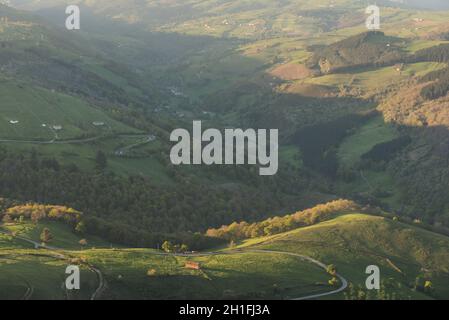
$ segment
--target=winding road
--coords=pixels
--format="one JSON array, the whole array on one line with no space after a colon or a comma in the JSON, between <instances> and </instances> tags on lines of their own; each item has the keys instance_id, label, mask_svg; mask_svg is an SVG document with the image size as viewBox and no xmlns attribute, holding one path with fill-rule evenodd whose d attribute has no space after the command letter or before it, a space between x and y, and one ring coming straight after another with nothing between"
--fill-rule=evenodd
<instances>
[{"instance_id":1,"label":"winding road","mask_svg":"<svg viewBox=\"0 0 449 320\"><path fill-rule=\"evenodd\" d=\"M0 139L0 143L13 143L34 144L39 145L60 144L81 144L95 141L105 137L106 136L97 136L93 137L81 139L65 140L59 140L53 139L48 141L30 140L24 140L4 139Z\"/></svg>"},{"instance_id":2,"label":"winding road","mask_svg":"<svg viewBox=\"0 0 449 320\"><path fill-rule=\"evenodd\" d=\"M8 236L12 236L16 239L18 239L31 244L34 246L34 249L45 249L53 251L55 257L62 260L68 260L69 257L59 252L64 250L63 249L55 247L44 245L38 242L24 237L11 235L11 233L0 230L0 234L3 234ZM99 284L97 288L91 296L90 300L95 300L99 298L106 288L106 282L102 273L99 269L93 266L94 265L87 264L88 268L97 275L97 277ZM27 290L22 300L29 300L34 292L34 288L27 283ZM58 250L58 253L54 251Z\"/></svg>"},{"instance_id":3,"label":"winding road","mask_svg":"<svg viewBox=\"0 0 449 320\"><path fill-rule=\"evenodd\" d=\"M327 265L319 261L308 256L290 252L270 250L254 249L238 249L219 252L211 252L188 254L174 254L162 252L151 252L150 255L185 257L200 257L221 255L238 254L249 253L272 254L286 255L300 258L301 260L306 261L315 265L327 272ZM306 300L310 300L337 294L343 292L348 286L348 282L342 275L338 274L334 275L338 278L341 284L339 288L327 292L289 299L295 301ZM91 296L90 300L95 300L99 298L106 288L106 282L104 276L100 270L92 265L88 265L90 270L96 273L99 283L98 287ZM43 248L52 251L58 250L59 251L64 250L56 247L45 246L33 240L15 235L15 238L29 243L33 245L35 249ZM30 298L33 292L33 288L29 286L24 296L28 299ZM69 258L60 252L56 252L58 258L66 260ZM0 233L11 236L12 234L0 230Z\"/></svg>"},{"instance_id":4,"label":"winding road","mask_svg":"<svg viewBox=\"0 0 449 320\"><path fill-rule=\"evenodd\" d=\"M311 263L316 265L321 268L327 273L327 265L319 261L307 256L294 253L281 251L267 250L248 249L246 250L233 250L226 252L226 254L245 253L249 252L256 253L267 254L265 253L285 255L301 258L300 259ZM306 300L310 300L332 295L340 293L344 291L348 286L348 281L344 277L337 273L336 276L340 281L342 285L338 289L323 293L311 295L306 296L297 298L289 299L295 301ZM211 254L206 253L201 256L214 255L222 255L224 252L217 252L215 253L209 253ZM191 257L193 255L187 255Z\"/></svg>"},{"instance_id":5,"label":"winding road","mask_svg":"<svg viewBox=\"0 0 449 320\"><path fill-rule=\"evenodd\" d=\"M327 273L327 265L319 261L308 256L303 255L290 252L269 250L255 249L237 249L233 250L218 252L210 252L190 254L173 254L161 252L149 253L152 255L166 256L189 257L203 257L208 256L223 255L245 253L255 253L268 254L266 253L275 254L286 255L296 257L313 264L321 268ZM341 286L337 289L327 292L316 294L290 299L294 301L306 300L310 300L332 295L340 293L347 289L348 285L348 281L340 274L336 273L335 276L340 280Z\"/></svg>"}]
</instances>

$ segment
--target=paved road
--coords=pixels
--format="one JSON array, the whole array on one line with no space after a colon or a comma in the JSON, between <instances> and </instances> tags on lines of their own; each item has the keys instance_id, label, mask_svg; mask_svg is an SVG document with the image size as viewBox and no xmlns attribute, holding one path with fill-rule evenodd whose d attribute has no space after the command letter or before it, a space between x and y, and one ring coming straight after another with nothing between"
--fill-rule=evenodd
<instances>
[{"instance_id":1,"label":"paved road","mask_svg":"<svg viewBox=\"0 0 449 320\"><path fill-rule=\"evenodd\" d=\"M40 145L57 144L81 144L90 142L98 140L105 137L106 136L95 136L97 137L93 137L81 139L63 140L59 140L53 139L48 141L28 140L24 140L4 139L0 139L0 143L13 143L34 144Z\"/></svg>"},{"instance_id":2,"label":"paved road","mask_svg":"<svg viewBox=\"0 0 449 320\"><path fill-rule=\"evenodd\" d=\"M99 298L106 288L106 282L102 273L100 270L90 265L89 266L89 267L92 271L96 273L99 283L98 287L97 288L95 291L91 296L90 300L95 300Z\"/></svg>"},{"instance_id":3,"label":"paved road","mask_svg":"<svg viewBox=\"0 0 449 320\"><path fill-rule=\"evenodd\" d=\"M152 135L148 135L148 136L141 137L143 136L138 136L138 137L143 139L143 140L129 145L124 147L119 148L114 151L114 154L117 156L125 156L128 151L138 146L139 146L152 142L156 140L156 137Z\"/></svg>"},{"instance_id":4,"label":"paved road","mask_svg":"<svg viewBox=\"0 0 449 320\"><path fill-rule=\"evenodd\" d=\"M27 283L27 289L24 295L21 300L30 300L34 292L34 288Z\"/></svg>"},{"instance_id":5,"label":"paved road","mask_svg":"<svg viewBox=\"0 0 449 320\"><path fill-rule=\"evenodd\" d=\"M92 137L79 139L63 140L58 140L57 135L52 139L47 141L31 140L8 139L0 139L0 143L14 143L35 144L39 145L58 144L81 144L96 141L104 138L111 137L115 136L103 135L98 136ZM115 137L141 137L146 135L144 134L140 135L130 134L119 134ZM149 142L153 141L148 135Z\"/></svg>"}]
</instances>

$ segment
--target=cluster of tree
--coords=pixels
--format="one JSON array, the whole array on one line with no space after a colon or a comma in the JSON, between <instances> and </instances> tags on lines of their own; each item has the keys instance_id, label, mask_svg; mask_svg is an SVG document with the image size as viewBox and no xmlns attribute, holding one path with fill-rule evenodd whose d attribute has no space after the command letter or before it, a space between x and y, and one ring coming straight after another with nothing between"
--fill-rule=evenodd
<instances>
[{"instance_id":1,"label":"cluster of tree","mask_svg":"<svg viewBox=\"0 0 449 320\"><path fill-rule=\"evenodd\" d=\"M412 142L412 140L410 136L405 135L392 140L387 142L381 143L376 145L369 151L361 156L362 159L377 162L385 161L386 162L394 158L396 154Z\"/></svg>"},{"instance_id":2,"label":"cluster of tree","mask_svg":"<svg viewBox=\"0 0 449 320\"><path fill-rule=\"evenodd\" d=\"M42 243L47 244L53 240L54 239L53 235L49 229L48 228L44 228L40 235L40 239Z\"/></svg>"},{"instance_id":3,"label":"cluster of tree","mask_svg":"<svg viewBox=\"0 0 449 320\"><path fill-rule=\"evenodd\" d=\"M396 283L392 280L388 280L386 281L382 281L380 285L380 290L368 290L363 286L355 286L354 284L350 283L348 287L344 294L346 300L408 300L412 297L402 295L397 292L402 292L400 283Z\"/></svg>"},{"instance_id":4,"label":"cluster of tree","mask_svg":"<svg viewBox=\"0 0 449 320\"><path fill-rule=\"evenodd\" d=\"M400 49L396 44L401 39L386 36L383 32L377 31L368 32L353 36L330 45L324 48L318 48L307 62L308 67L313 68L319 68L324 73L329 73L344 72L355 67L376 67L390 65L402 60L404 56Z\"/></svg>"},{"instance_id":5,"label":"cluster of tree","mask_svg":"<svg viewBox=\"0 0 449 320\"><path fill-rule=\"evenodd\" d=\"M409 61L414 62L431 61L445 63L445 62L449 62L449 44L440 44L440 45L424 49L418 51L412 56L408 58Z\"/></svg>"},{"instance_id":6,"label":"cluster of tree","mask_svg":"<svg viewBox=\"0 0 449 320\"><path fill-rule=\"evenodd\" d=\"M408 296L403 293L403 285L392 278L381 282L379 290L368 290L362 286L356 286L350 282L349 286L344 295L346 300L410 300L412 296ZM406 285L409 289L424 293L430 296L434 296L434 289L432 281L427 279L421 275L416 276L415 283L407 284Z\"/></svg>"},{"instance_id":7,"label":"cluster of tree","mask_svg":"<svg viewBox=\"0 0 449 320\"><path fill-rule=\"evenodd\" d=\"M305 165L321 173L331 177L335 177L338 169L337 148L344 138L350 134L353 130L364 123L374 115L372 114L363 115L351 114L330 122L319 124L301 129L294 135L293 140L300 147L303 157L303 161Z\"/></svg>"},{"instance_id":8,"label":"cluster of tree","mask_svg":"<svg viewBox=\"0 0 449 320\"><path fill-rule=\"evenodd\" d=\"M21 217L29 219L36 223L42 220L54 220L59 221L75 226L81 219L81 213L73 209L62 206L45 205L32 203L27 204L14 206L6 209L3 214L5 218L16 219Z\"/></svg>"},{"instance_id":9,"label":"cluster of tree","mask_svg":"<svg viewBox=\"0 0 449 320\"><path fill-rule=\"evenodd\" d=\"M4 212L7 209L18 204L18 202L10 199L4 198L0 198L0 213Z\"/></svg>"},{"instance_id":10,"label":"cluster of tree","mask_svg":"<svg viewBox=\"0 0 449 320\"><path fill-rule=\"evenodd\" d=\"M443 68L445 69L438 70L430 73L426 75L419 80L422 82L433 82L425 86L421 91L421 96L425 99L430 100L439 98L445 96L449 91L449 68ZM449 57L449 51L448 54Z\"/></svg>"},{"instance_id":11,"label":"cluster of tree","mask_svg":"<svg viewBox=\"0 0 449 320\"><path fill-rule=\"evenodd\" d=\"M163 243L168 242L177 244L180 243L193 250L204 250L212 247L216 247L225 244L223 240L206 236L198 232L194 232L181 231L169 233L151 230L117 221L110 221L96 217L85 217L82 222L83 226L83 233L100 236L113 243L118 243L135 247L148 247L157 249L162 248Z\"/></svg>"},{"instance_id":12,"label":"cluster of tree","mask_svg":"<svg viewBox=\"0 0 449 320\"><path fill-rule=\"evenodd\" d=\"M206 246L209 241L214 246L218 240L196 235L195 232L203 232L212 226L227 224L245 217L249 221L256 221L267 217L271 212L287 212L301 206L297 198L284 194L278 190L297 190L299 183L292 172L279 173L279 177L265 181L258 176L256 171L243 167L234 167L225 169L231 171L230 176L245 178L251 183L256 183L253 187L238 183L221 186L211 184L181 173L176 168L172 168L172 177L177 183L173 185L160 185L152 183L150 179L140 176L120 177L106 171L95 174L81 172L75 165L65 166L53 159L42 158L35 153L19 155L0 149L0 194L24 202L31 200L38 203L57 203L83 212L81 230L100 236L109 241L137 246L160 246L164 240L172 240L176 243L184 243L193 249ZM59 212L52 214L47 210L55 207L38 207L34 216L43 215L58 217ZM32 206L16 207L18 214L26 214L31 216ZM283 180L293 182L284 185ZM214 168L209 175L214 176ZM281 184L289 188L280 188ZM10 214L16 214L13 209Z\"/></svg>"},{"instance_id":13,"label":"cluster of tree","mask_svg":"<svg viewBox=\"0 0 449 320\"><path fill-rule=\"evenodd\" d=\"M439 98L446 95L449 91L449 68L444 68L444 69L435 71L428 74L424 76L419 80L422 82L433 82L425 87L421 90L421 96L425 99L431 100ZM443 63L449 63L449 44L440 44L440 45L418 51L411 57L407 59L412 62L431 61Z\"/></svg>"},{"instance_id":14,"label":"cluster of tree","mask_svg":"<svg viewBox=\"0 0 449 320\"><path fill-rule=\"evenodd\" d=\"M234 241L264 236L272 235L311 225L330 219L340 213L345 212L354 212L361 208L355 203L348 200L337 200L324 204L318 205L313 208L282 217L275 217L259 222L254 223L242 222L239 223L235 222L227 226L223 226L217 229L210 229L206 232L206 236L222 239L229 241Z\"/></svg>"},{"instance_id":15,"label":"cluster of tree","mask_svg":"<svg viewBox=\"0 0 449 320\"><path fill-rule=\"evenodd\" d=\"M415 279L415 284L414 282L413 288L417 291L425 293L429 295L435 294L434 293L434 287L432 281L422 275L418 275Z\"/></svg>"},{"instance_id":16,"label":"cluster of tree","mask_svg":"<svg viewBox=\"0 0 449 320\"><path fill-rule=\"evenodd\" d=\"M164 242L161 247L162 249L163 250L168 253L186 253L189 249L188 245L184 244L174 244L170 241L164 241Z\"/></svg>"}]
</instances>

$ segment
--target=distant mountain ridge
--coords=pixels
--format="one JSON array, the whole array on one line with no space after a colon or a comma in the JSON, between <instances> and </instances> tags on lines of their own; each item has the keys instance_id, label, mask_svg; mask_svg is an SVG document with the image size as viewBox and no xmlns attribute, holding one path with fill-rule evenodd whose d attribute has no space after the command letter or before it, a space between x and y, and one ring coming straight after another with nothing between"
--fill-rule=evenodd
<instances>
[{"instance_id":1,"label":"distant mountain ridge","mask_svg":"<svg viewBox=\"0 0 449 320\"><path fill-rule=\"evenodd\" d=\"M427 1L421 0L390 0L390 2L400 3L403 4L414 7L426 9L445 10L449 9L449 2L446 0L425 0Z\"/></svg>"}]
</instances>

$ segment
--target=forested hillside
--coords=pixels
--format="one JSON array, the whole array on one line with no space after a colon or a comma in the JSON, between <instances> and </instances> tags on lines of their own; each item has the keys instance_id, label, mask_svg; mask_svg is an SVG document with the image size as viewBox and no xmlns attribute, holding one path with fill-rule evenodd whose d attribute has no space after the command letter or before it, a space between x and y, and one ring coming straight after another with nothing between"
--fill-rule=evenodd
<instances>
[{"instance_id":1,"label":"forested hillside","mask_svg":"<svg viewBox=\"0 0 449 320\"><path fill-rule=\"evenodd\" d=\"M111 284L104 298L254 298L283 299L330 293L339 298L366 298L361 276L355 276L369 264L380 262L391 277L375 299L447 298L447 231L449 219L449 12L416 7L415 1L381 1L381 30L366 30L366 3L354 0L195 0L147 1L101 0L78 1L82 17L80 30L65 29L67 0L12 0L0 6L0 270L15 274L3 258L12 249L20 258L15 263L27 273L36 266L41 270L54 270L74 258L88 275L80 297L86 298L94 289L99 271ZM174 165L171 159L174 129L186 129L190 134L195 121L201 121L203 129L279 130L278 169L276 176L259 176L260 165ZM34 297L69 297L56 289L61 281L48 275L52 287L36 292ZM18 287L0 272L0 281L19 297L23 288L29 296L30 287L23 280ZM37 262L33 249L47 250L46 245L61 249L63 258L51 254ZM323 264L342 266L341 279L333 267L323 271ZM204 263L206 271L185 269L185 262L198 269ZM442 8L445 4L429 0L428 7ZM282 271L279 287L275 282L278 267ZM248 248L275 252L240 252ZM126 264L129 257L136 258L136 264ZM298 286L289 285L289 279L297 280ZM261 289L250 284L261 280ZM345 288L346 277L353 287Z\"/></svg>"}]
</instances>

